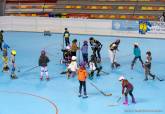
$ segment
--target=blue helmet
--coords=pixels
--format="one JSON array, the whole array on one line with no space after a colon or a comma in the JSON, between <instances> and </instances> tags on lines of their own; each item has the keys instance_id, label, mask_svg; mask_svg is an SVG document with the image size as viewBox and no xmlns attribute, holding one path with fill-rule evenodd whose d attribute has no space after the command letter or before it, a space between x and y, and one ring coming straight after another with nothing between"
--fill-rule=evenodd
<instances>
[{"instance_id":1,"label":"blue helmet","mask_svg":"<svg viewBox=\"0 0 165 114\"><path fill-rule=\"evenodd\" d=\"M3 48L5 49L10 48L6 43L4 43Z\"/></svg>"},{"instance_id":2,"label":"blue helmet","mask_svg":"<svg viewBox=\"0 0 165 114\"><path fill-rule=\"evenodd\" d=\"M78 65L81 67L85 67L85 62L82 62Z\"/></svg>"}]
</instances>

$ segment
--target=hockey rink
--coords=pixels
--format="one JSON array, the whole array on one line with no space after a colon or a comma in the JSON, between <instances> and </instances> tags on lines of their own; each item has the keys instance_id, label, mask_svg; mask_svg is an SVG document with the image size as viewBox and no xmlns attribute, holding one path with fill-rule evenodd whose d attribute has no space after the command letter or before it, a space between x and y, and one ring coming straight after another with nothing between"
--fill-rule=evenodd
<instances>
[{"instance_id":1,"label":"hockey rink","mask_svg":"<svg viewBox=\"0 0 165 114\"><path fill-rule=\"evenodd\" d=\"M4 39L7 44L11 47L9 50L8 55L10 55L11 48L17 51L16 59L16 63L21 72L16 72L18 79L12 80L8 73L4 73L0 72L0 114L128 114L144 113L155 114L165 114L165 81L153 80L144 81L145 75L144 76L144 70L138 60L135 65L133 70L131 70L131 62L134 56L133 53L133 43L138 42L141 50L142 56L142 60L145 61L146 57L146 51L149 49L152 53L152 67L151 71L157 76L163 80L165 77L164 69L165 67L165 40L157 39L133 38L121 37L99 36L92 36L103 44L103 47L101 51L103 71L100 77L94 76L94 80L87 80L87 91L88 97L87 99L79 98L78 95L79 83L76 77L67 80L66 75L59 74L66 69L65 64L60 64L60 60L63 54L61 50L63 45L63 34L52 34L52 36L44 36L43 33L17 32L4 32ZM137 103L132 105L131 101L131 97L128 95L129 101L129 105L127 106L123 105L123 99L117 101L121 95L121 84L118 80L119 76L123 75L133 84L134 88L133 93L135 97ZM50 78L50 81L44 80L40 82L40 67L34 67L38 65L38 60L42 49L45 49L50 61L48 65L48 70ZM120 39L119 52L117 52L117 60L121 65L121 67L112 71L108 51L110 43L111 43L117 39ZM82 46L83 40L87 40L93 35L71 35L70 40L71 41L76 38ZM91 82L97 86L101 90L106 93L112 93L112 96L104 96L92 86L89 82ZM77 52L77 62L82 60L82 56L80 52ZM91 49L89 44L89 55L91 55ZM3 64L0 58L0 62L1 70Z\"/></svg>"}]
</instances>

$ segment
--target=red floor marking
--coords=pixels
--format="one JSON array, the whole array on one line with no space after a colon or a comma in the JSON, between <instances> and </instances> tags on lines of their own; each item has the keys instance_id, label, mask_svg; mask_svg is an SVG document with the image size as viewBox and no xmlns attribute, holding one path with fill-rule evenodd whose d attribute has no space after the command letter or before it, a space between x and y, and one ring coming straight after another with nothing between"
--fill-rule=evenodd
<instances>
[{"instance_id":1,"label":"red floor marking","mask_svg":"<svg viewBox=\"0 0 165 114\"><path fill-rule=\"evenodd\" d=\"M37 95L30 93L23 92L13 91L0 91L1 93L5 93L16 94L25 95L32 96L38 98L39 98L50 103L53 107L55 111L55 114L58 114L59 111L55 103L47 98Z\"/></svg>"}]
</instances>

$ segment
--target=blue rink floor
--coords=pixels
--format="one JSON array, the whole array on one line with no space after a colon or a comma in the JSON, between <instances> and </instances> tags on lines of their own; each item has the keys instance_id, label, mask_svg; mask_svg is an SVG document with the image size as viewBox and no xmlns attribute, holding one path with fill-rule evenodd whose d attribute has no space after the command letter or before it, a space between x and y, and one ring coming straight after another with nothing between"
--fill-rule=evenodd
<instances>
[{"instance_id":1,"label":"blue rink floor","mask_svg":"<svg viewBox=\"0 0 165 114\"><path fill-rule=\"evenodd\" d=\"M0 114L128 114L132 114L139 113L143 114L147 112L149 114L165 114L165 82L156 80L143 81L144 79L144 72L139 61L135 65L134 70L131 70L131 62L133 58L133 43L138 42L142 52L142 58L145 62L145 52L149 49L151 50L153 59L152 62L152 72L161 78L165 78L164 67L165 69L165 40L151 39L123 38L121 38L118 55L117 54L118 61L121 65L121 68L111 71L108 50L109 45L112 41L116 40L116 37L94 36L97 39L103 44L103 48L101 52L102 57L102 61L103 71L108 72L109 76L103 73L102 72L100 77L95 77L92 81L97 87L106 93L112 93L112 96L104 96L97 91L94 87L90 85L89 80L87 80L87 92L89 97L87 99L79 98L78 95L78 91L79 83L76 77L68 80L65 75L61 75L60 73L65 70L65 66L59 63L61 58L62 58L62 54L61 50L62 46L62 34L54 34L51 36L44 36L43 33L10 32L6 32L4 35L5 42L9 44L11 48L16 49L17 53L16 58L16 63L19 68L21 72L17 72L18 79L14 80L10 80L9 74L0 72ZM133 93L136 99L137 104L132 104L130 96L129 97L129 105L125 106L122 104L123 100L121 100L117 105L117 101L121 94L121 85L117 78L121 75L125 75L126 78L134 85L134 89ZM50 59L50 62L48 66L49 74L51 78L49 82L39 80L40 74L40 68L38 67L32 70L28 71L30 69L38 65L38 60L40 55L40 51L45 48ZM91 36L85 35L71 35L71 39L76 38L80 41L82 46L83 40L87 39ZM0 59L0 65L2 69L2 59ZM89 48L89 53L91 53L90 46Z\"/></svg>"}]
</instances>

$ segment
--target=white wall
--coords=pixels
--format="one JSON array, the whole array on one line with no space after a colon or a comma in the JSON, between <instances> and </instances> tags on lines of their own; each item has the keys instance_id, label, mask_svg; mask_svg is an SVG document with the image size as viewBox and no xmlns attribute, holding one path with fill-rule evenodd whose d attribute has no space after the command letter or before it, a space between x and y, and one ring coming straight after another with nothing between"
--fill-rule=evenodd
<instances>
[{"instance_id":1,"label":"white wall","mask_svg":"<svg viewBox=\"0 0 165 114\"><path fill-rule=\"evenodd\" d=\"M48 30L55 33L63 33L65 28L67 27L71 33L76 34L84 34L103 35L124 36L133 37L137 37L156 38L165 38L165 31L161 30L161 34L158 33L160 32L151 32L147 33L144 35L139 34L138 30L134 31L126 31L116 30L112 29L112 20L108 20L90 19L76 19L58 18L39 17L25 17L7 16L3 16L1 17L0 18L0 29L2 29L5 31L19 31L38 32L43 32L44 30ZM165 29L165 24L163 26Z\"/></svg>"}]
</instances>

